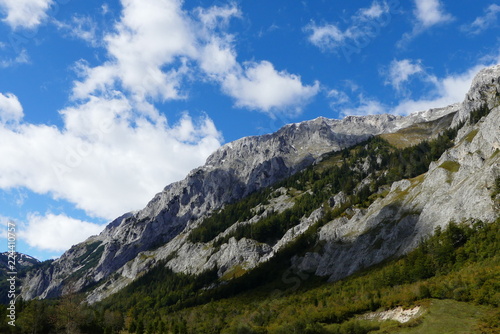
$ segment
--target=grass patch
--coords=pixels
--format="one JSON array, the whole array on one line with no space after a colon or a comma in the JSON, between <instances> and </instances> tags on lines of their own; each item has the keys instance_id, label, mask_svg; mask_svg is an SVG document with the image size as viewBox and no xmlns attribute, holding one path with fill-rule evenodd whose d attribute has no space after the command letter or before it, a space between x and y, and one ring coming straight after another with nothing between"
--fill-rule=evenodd
<instances>
[{"instance_id":1,"label":"grass patch","mask_svg":"<svg viewBox=\"0 0 500 334\"><path fill-rule=\"evenodd\" d=\"M453 119L454 113L452 113L443 117L433 121L418 123L410 126L410 127L402 129L394 133L382 134L379 136L386 140L395 147L400 149L410 147L437 135L440 131L449 127Z\"/></svg>"},{"instance_id":2,"label":"grass patch","mask_svg":"<svg viewBox=\"0 0 500 334\"><path fill-rule=\"evenodd\" d=\"M479 129L476 129L472 131L465 136L465 140L470 143L475 137L479 131Z\"/></svg>"},{"instance_id":3,"label":"grass patch","mask_svg":"<svg viewBox=\"0 0 500 334\"><path fill-rule=\"evenodd\" d=\"M315 171L322 173L334 167L340 167L344 161L343 160L341 155L340 154L336 154L332 156L327 158L326 158L319 163L318 165L314 166Z\"/></svg>"},{"instance_id":4,"label":"grass patch","mask_svg":"<svg viewBox=\"0 0 500 334\"><path fill-rule=\"evenodd\" d=\"M460 164L456 162L452 161L444 161L439 167L444 169L448 171L448 172L455 173L460 169Z\"/></svg>"},{"instance_id":5,"label":"grass patch","mask_svg":"<svg viewBox=\"0 0 500 334\"><path fill-rule=\"evenodd\" d=\"M450 184L452 183L453 179L452 174L458 172L458 171L460 168L460 164L456 162L452 161L444 161L439 167L444 169L448 171L449 173L447 177L447 183Z\"/></svg>"},{"instance_id":6,"label":"grass patch","mask_svg":"<svg viewBox=\"0 0 500 334\"><path fill-rule=\"evenodd\" d=\"M419 143L426 139L426 133L417 134L419 133L413 133L410 137L410 135L397 132L398 133L394 133L382 134L379 136L387 141L393 146L397 148L405 148L410 147Z\"/></svg>"},{"instance_id":7,"label":"grass patch","mask_svg":"<svg viewBox=\"0 0 500 334\"><path fill-rule=\"evenodd\" d=\"M247 271L241 266L243 265L236 265L226 272L220 279L222 281L229 281L229 280L243 276Z\"/></svg>"}]
</instances>

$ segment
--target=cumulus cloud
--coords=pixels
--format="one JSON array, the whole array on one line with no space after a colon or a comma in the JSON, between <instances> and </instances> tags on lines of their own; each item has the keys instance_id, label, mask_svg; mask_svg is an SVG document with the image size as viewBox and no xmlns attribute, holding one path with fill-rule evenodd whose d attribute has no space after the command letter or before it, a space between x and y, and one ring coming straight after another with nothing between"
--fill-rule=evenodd
<instances>
[{"instance_id":1,"label":"cumulus cloud","mask_svg":"<svg viewBox=\"0 0 500 334\"><path fill-rule=\"evenodd\" d=\"M224 30L231 18L242 16L240 10L234 5L194 9L194 16L182 10L180 2L171 0L160 0L150 1L146 4L135 0L122 0L124 7L120 21L115 25L115 31L104 38L109 57L108 61L93 68L83 61L78 64L77 68L82 80L75 83L73 94L74 99L85 99L91 94L102 94L118 84L132 95L138 106L149 108L143 101L178 99L186 98L188 93L183 90L183 81L186 77L195 76L207 77L221 86L223 92L234 98L236 106L259 110L272 114L270 110L297 109L318 91L318 84L303 85L299 76L275 69L268 61L239 63L232 36ZM250 89L248 93L243 92L244 87ZM264 85L267 89L261 89L258 85ZM269 92L276 93L276 97L272 97Z\"/></svg>"},{"instance_id":2,"label":"cumulus cloud","mask_svg":"<svg viewBox=\"0 0 500 334\"><path fill-rule=\"evenodd\" d=\"M300 106L319 92L319 83L309 86L304 86L301 81L300 77L283 71L277 71L272 64L266 61L258 63L252 62L248 63L242 72L238 71L228 73L222 82L223 88L228 94L236 99L237 106L246 107L253 109L260 109L267 112L272 112L274 110L286 109L293 106Z\"/></svg>"},{"instance_id":3,"label":"cumulus cloud","mask_svg":"<svg viewBox=\"0 0 500 334\"><path fill-rule=\"evenodd\" d=\"M362 20L364 19L365 20L376 19L387 13L389 11L389 7L386 2L381 3L377 1L374 1L370 7L360 9L358 17Z\"/></svg>"},{"instance_id":4,"label":"cumulus cloud","mask_svg":"<svg viewBox=\"0 0 500 334\"><path fill-rule=\"evenodd\" d=\"M13 93L8 93L4 94L0 93L0 121L3 125L9 122L18 122L22 119L24 115L22 106L17 97Z\"/></svg>"},{"instance_id":5,"label":"cumulus cloud","mask_svg":"<svg viewBox=\"0 0 500 334\"><path fill-rule=\"evenodd\" d=\"M1 20L9 25L13 29L18 29L22 28L31 29L35 28L43 22L47 17L47 12L53 3L53 0L0 0L0 10L6 16Z\"/></svg>"},{"instance_id":6,"label":"cumulus cloud","mask_svg":"<svg viewBox=\"0 0 500 334\"><path fill-rule=\"evenodd\" d=\"M485 11L485 15L476 18L470 25L462 26L462 30L463 30L472 34L478 34L490 28L498 25L497 17L500 12L500 6L496 4L490 4Z\"/></svg>"},{"instance_id":7,"label":"cumulus cloud","mask_svg":"<svg viewBox=\"0 0 500 334\"><path fill-rule=\"evenodd\" d=\"M300 112L302 106L318 93L319 89L318 81L311 85L303 85L300 76L275 69L273 64L267 61L248 61L242 64L237 61L237 54L234 48L232 35L225 33L214 33L216 29L227 25L229 18L241 16L240 11L234 7L225 7L212 7L207 10L197 9L198 16L203 25L201 32L203 41L197 59L201 70L211 79L221 85L223 92L233 98L236 106L266 112L273 118L278 114L289 114L293 115Z\"/></svg>"},{"instance_id":8,"label":"cumulus cloud","mask_svg":"<svg viewBox=\"0 0 500 334\"><path fill-rule=\"evenodd\" d=\"M39 249L49 251L63 251L78 243L83 241L89 236L98 234L103 230L104 226L75 219L62 214L56 215L49 213L43 216L37 213L28 215L28 221L24 229L20 230L18 235L28 244Z\"/></svg>"},{"instance_id":9,"label":"cumulus cloud","mask_svg":"<svg viewBox=\"0 0 500 334\"><path fill-rule=\"evenodd\" d=\"M211 7L207 9L203 8L196 8L197 15L205 28L212 29L219 26L227 26L230 20L234 17L241 17L242 14L239 8L233 4L234 5L227 5L222 7L216 6Z\"/></svg>"},{"instance_id":10,"label":"cumulus cloud","mask_svg":"<svg viewBox=\"0 0 500 334\"><path fill-rule=\"evenodd\" d=\"M403 90L402 89L402 85L410 79L410 77L416 74L424 72L424 70L420 62L421 61L413 61L409 59L404 59L402 60L393 60L390 65L387 74L386 84L389 84L399 91Z\"/></svg>"},{"instance_id":11,"label":"cumulus cloud","mask_svg":"<svg viewBox=\"0 0 500 334\"><path fill-rule=\"evenodd\" d=\"M293 115L300 112L300 108L319 92L319 82L309 85L303 85L300 76L283 71L276 70L271 62L265 61L257 62L251 61L241 64L236 60L236 53L231 44L231 37L212 38L200 52L200 66L207 76L220 84L224 93L234 98L236 106L265 112L274 117L278 114L288 113Z\"/></svg>"},{"instance_id":12,"label":"cumulus cloud","mask_svg":"<svg viewBox=\"0 0 500 334\"><path fill-rule=\"evenodd\" d=\"M231 44L231 39L227 36L224 38L213 36L209 42L200 50L199 61L201 69L211 78L217 81L221 82L228 73L237 71L239 65L236 59L236 52Z\"/></svg>"},{"instance_id":13,"label":"cumulus cloud","mask_svg":"<svg viewBox=\"0 0 500 334\"><path fill-rule=\"evenodd\" d=\"M194 57L196 53L196 41L194 33L191 29L189 19L180 7L182 3L172 0L157 0L144 2L135 0L122 0L123 9L120 21L115 26L114 32L107 34L104 38L109 60L101 65L93 68L83 64L80 69L83 79L75 84L74 94L75 98L86 98L89 94L104 93L109 87L119 84L139 101L151 98L158 100L178 99L183 97L180 88L183 70L182 57Z\"/></svg>"},{"instance_id":14,"label":"cumulus cloud","mask_svg":"<svg viewBox=\"0 0 500 334\"><path fill-rule=\"evenodd\" d=\"M331 89L327 94L327 96L330 101L330 105L332 108L337 105L342 105L348 103L350 100L349 96L344 92L335 89Z\"/></svg>"},{"instance_id":15,"label":"cumulus cloud","mask_svg":"<svg viewBox=\"0 0 500 334\"><path fill-rule=\"evenodd\" d=\"M0 189L24 187L40 194L50 193L54 198L64 198L92 216L111 219L128 211L142 208L163 186L184 177L189 170L203 164L206 157L220 145L221 137L210 118L195 120L186 115L176 124L168 125L166 117L158 116L156 121L135 112L125 98L118 96L112 99L92 97L88 102L61 111L65 126L62 130L52 126L23 123L12 129L0 123L0 142L9 144L0 145L0 156L7 158L0 161Z\"/></svg>"}]
</instances>

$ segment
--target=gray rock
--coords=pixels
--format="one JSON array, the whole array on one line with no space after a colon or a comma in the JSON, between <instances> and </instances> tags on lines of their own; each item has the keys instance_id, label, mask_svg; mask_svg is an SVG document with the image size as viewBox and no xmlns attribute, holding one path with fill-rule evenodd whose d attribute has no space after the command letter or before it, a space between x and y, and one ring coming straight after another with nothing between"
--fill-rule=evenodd
<instances>
[{"instance_id":1,"label":"gray rock","mask_svg":"<svg viewBox=\"0 0 500 334\"><path fill-rule=\"evenodd\" d=\"M399 256L415 248L421 239L431 235L438 226L443 227L452 221L458 222L481 220L487 222L497 219L500 212L490 196L496 179L500 174L500 107L495 107L486 118L474 126L465 126L464 136L457 138L457 145L446 151L436 163L432 163L427 173L410 180L402 180L394 183L389 193L385 198L376 200L368 209L356 210L351 219L344 217L332 221L319 230L319 239L326 242L322 251L312 256L296 257L292 260L297 269L308 272L313 271L320 276L329 276L330 280L337 280L364 268L380 262L392 256ZM491 96L485 94L484 99L490 100ZM473 139L470 133L476 133Z\"/></svg>"}]
</instances>

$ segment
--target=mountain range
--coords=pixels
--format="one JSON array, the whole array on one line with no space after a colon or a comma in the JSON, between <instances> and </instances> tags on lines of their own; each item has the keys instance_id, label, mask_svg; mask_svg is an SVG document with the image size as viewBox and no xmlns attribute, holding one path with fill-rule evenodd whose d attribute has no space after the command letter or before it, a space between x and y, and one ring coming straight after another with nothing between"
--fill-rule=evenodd
<instances>
[{"instance_id":1,"label":"mountain range","mask_svg":"<svg viewBox=\"0 0 500 334\"><path fill-rule=\"evenodd\" d=\"M211 155L204 165L191 171L184 180L168 185L140 211L127 213L109 223L102 233L74 246L50 264L28 272L22 283L22 296L24 300L54 298L75 293L83 293L87 302L93 304L113 295L160 266L176 274L197 275L211 273L211 279L202 289L212 289L237 279L267 264L285 259L293 270L336 281L387 260L406 254L417 247L421 241L452 222L493 222L498 218L500 209L498 188L500 169L500 65L482 70L477 76L463 102L405 116L388 115L350 116L340 120L321 118L285 126L275 133L245 138L224 145Z\"/></svg>"}]
</instances>

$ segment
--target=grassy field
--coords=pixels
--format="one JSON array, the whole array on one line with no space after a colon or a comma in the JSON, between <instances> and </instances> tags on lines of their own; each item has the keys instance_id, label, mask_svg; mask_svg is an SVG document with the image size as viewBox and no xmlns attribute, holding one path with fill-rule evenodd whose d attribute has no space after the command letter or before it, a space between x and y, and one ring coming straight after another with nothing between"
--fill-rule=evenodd
<instances>
[{"instance_id":1,"label":"grassy field","mask_svg":"<svg viewBox=\"0 0 500 334\"><path fill-rule=\"evenodd\" d=\"M433 299L424 302L425 313L420 317L411 321L407 324L398 324L392 321L389 322L385 325L381 323L381 329L370 333L380 334L385 333L418 334L443 334L448 333L459 334L482 333L478 326L481 321L493 310L491 307L481 306L470 303L460 302L452 300L439 300Z\"/></svg>"},{"instance_id":2,"label":"grassy field","mask_svg":"<svg viewBox=\"0 0 500 334\"><path fill-rule=\"evenodd\" d=\"M392 145L398 148L404 148L412 146L436 136L442 130L449 127L453 118L454 112L437 120L415 124L407 128L398 131L394 133L386 133L379 136L388 141Z\"/></svg>"}]
</instances>

